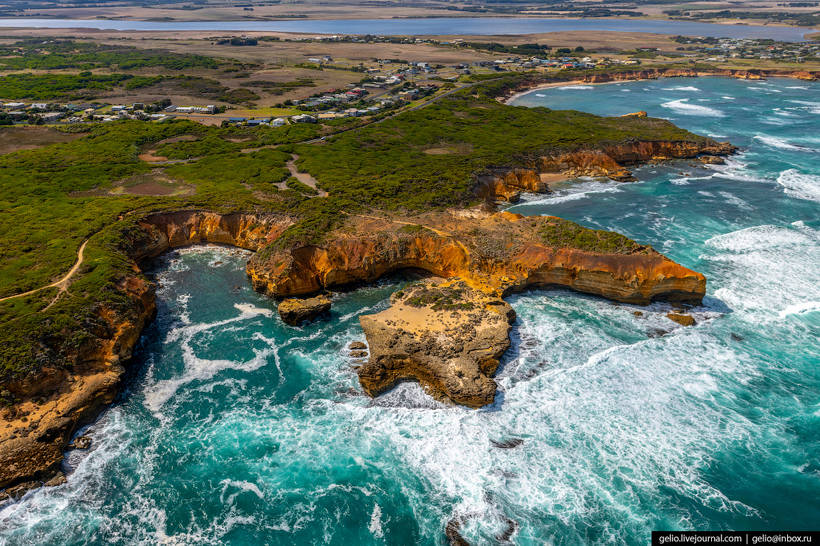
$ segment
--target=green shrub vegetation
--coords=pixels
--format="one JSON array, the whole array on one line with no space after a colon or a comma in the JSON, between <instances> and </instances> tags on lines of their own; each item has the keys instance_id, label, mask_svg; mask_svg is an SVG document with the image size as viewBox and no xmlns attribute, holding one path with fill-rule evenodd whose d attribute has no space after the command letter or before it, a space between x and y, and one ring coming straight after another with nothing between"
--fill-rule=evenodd
<instances>
[{"instance_id":1,"label":"green shrub vegetation","mask_svg":"<svg viewBox=\"0 0 820 546\"><path fill-rule=\"evenodd\" d=\"M550 217L549 222L537 230L543 244L557 248L574 248L590 252L618 254L632 254L649 252L650 247L638 243L618 233L602 230L589 229L567 220L555 217Z\"/></svg>"},{"instance_id":2,"label":"green shrub vegetation","mask_svg":"<svg viewBox=\"0 0 820 546\"><path fill-rule=\"evenodd\" d=\"M28 39L0 47L0 69L9 70L35 69L40 70L76 68L86 70L97 68L116 68L120 70L130 70L147 67L161 67L173 70L181 70L195 68L215 69L225 62L209 57L198 55L172 53L154 50L146 50L128 46L59 40Z\"/></svg>"},{"instance_id":3,"label":"green shrub vegetation","mask_svg":"<svg viewBox=\"0 0 820 546\"><path fill-rule=\"evenodd\" d=\"M128 301L117 285L124 275L133 273L127 250L145 236L135 221L151 211L199 208L220 212L257 211L286 213L298 220L262 252L262 258L295 245L321 243L326 234L343 223L347 214L375 209L413 211L474 203L475 176L493 167L526 165L543 152L635 140L697 140L701 138L659 119L603 118L577 112L508 107L492 98L521 80L489 81L457 93L421 109L342 133L314 145L305 142L319 136L321 127L311 124L249 128L205 126L182 120L159 123L124 121L64 128L84 134L73 141L0 155L0 298L46 285L66 273L75 260L78 247L87 238L84 263L67 291L51 305L55 290L45 290L28 297L0 302L0 383L36 370L45 363L58 365L102 327L98 312L101 305L127 313ZM584 229L573 223L556 220L540 234L546 244L616 252L638 252L643 248L618 235ZM156 172L193 190L176 196L130 195L112 190L124 181ZM315 197L291 180L286 163L297 152L301 170L313 174L329 197ZM146 150L185 161L166 165L149 164L138 158ZM431 147L447 148L446 143L458 144L459 153L432 155L424 152ZM413 235L417 228L408 225L401 230ZM111 80L102 80L99 85L114 85ZM289 189L277 189L285 180Z\"/></svg>"},{"instance_id":4,"label":"green shrub vegetation","mask_svg":"<svg viewBox=\"0 0 820 546\"><path fill-rule=\"evenodd\" d=\"M8 99L32 99L36 100L93 98L99 95L99 91L109 91L132 76L124 74L93 75L89 72L82 72L78 74L48 74L14 73L0 78L0 97Z\"/></svg>"},{"instance_id":5,"label":"green shrub vegetation","mask_svg":"<svg viewBox=\"0 0 820 546\"><path fill-rule=\"evenodd\" d=\"M464 290L456 286L446 286L428 285L421 283L408 288L411 292L411 296L403 301L408 305L414 307L429 307L435 311L450 310L469 310L474 308L474 304L468 301L464 301Z\"/></svg>"},{"instance_id":6,"label":"green shrub vegetation","mask_svg":"<svg viewBox=\"0 0 820 546\"><path fill-rule=\"evenodd\" d=\"M653 140L703 140L665 120L646 118L606 118L580 112L506 106L488 97L485 89L478 94L474 88L456 93L425 108L405 113L391 119L330 138L324 146L296 145L300 170L310 172L331 195L343 196L367 206L388 209L420 210L467 204L474 201L475 175L493 167L528 164L547 151L568 150L605 143L621 143L632 139ZM429 154L424 151L448 143L458 143L461 149L470 149L470 153Z\"/></svg>"}]
</instances>

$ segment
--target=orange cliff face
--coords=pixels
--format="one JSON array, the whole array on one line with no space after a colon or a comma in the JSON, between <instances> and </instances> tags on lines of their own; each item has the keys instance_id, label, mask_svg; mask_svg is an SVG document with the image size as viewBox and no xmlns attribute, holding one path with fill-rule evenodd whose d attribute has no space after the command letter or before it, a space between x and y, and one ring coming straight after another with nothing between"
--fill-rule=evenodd
<instances>
[{"instance_id":1,"label":"orange cliff face","mask_svg":"<svg viewBox=\"0 0 820 546\"><path fill-rule=\"evenodd\" d=\"M508 213L471 213L448 212L423 215L412 221L354 217L341 229L329 235L326 244L280 251L264 257L256 255L249 261L247 270L255 289L276 297L310 294L331 287L374 280L389 272L406 268L418 268L442 277L457 277L488 293L503 294L536 286L559 286L624 302L643 304L659 299L699 304L705 292L706 280L704 276L675 263L648 247L636 246L627 253L556 247L541 241L539 234L552 217L524 217Z\"/></svg>"},{"instance_id":2,"label":"orange cliff face","mask_svg":"<svg viewBox=\"0 0 820 546\"><path fill-rule=\"evenodd\" d=\"M580 149L575 151L548 153L528 161L526 167L507 169L495 169L477 177L479 197L489 200L516 201L522 192L541 193L550 191L543 175L560 174L568 178L584 176L605 177L618 181L634 180L633 175L625 166L648 162L675 159L707 158L730 155L737 150L732 144L705 139L701 141L634 141L592 149Z\"/></svg>"},{"instance_id":3,"label":"orange cliff face","mask_svg":"<svg viewBox=\"0 0 820 546\"><path fill-rule=\"evenodd\" d=\"M155 312L153 288L142 277L132 276L122 280L119 289L131 301L127 310L101 308L97 314L96 337L84 340L66 359L73 364L69 367L45 367L36 375L5 386L22 402L4 410L2 416L7 426L0 428L0 490L0 497L18 495L26 490L46 483L52 485L62 483L65 479L60 468L64 452L71 437L78 428L94 420L104 408L114 400L124 371L123 365L131 356L131 352L144 328Z\"/></svg>"},{"instance_id":4,"label":"orange cliff face","mask_svg":"<svg viewBox=\"0 0 820 546\"><path fill-rule=\"evenodd\" d=\"M183 211L158 213L147 216L138 223L148 238L133 249L132 256L136 261L156 256L170 249L204 243L224 244L255 251L278 238L284 230L294 222L293 218L279 214L264 214L236 213L222 214L206 211Z\"/></svg>"},{"instance_id":5,"label":"orange cliff face","mask_svg":"<svg viewBox=\"0 0 820 546\"><path fill-rule=\"evenodd\" d=\"M462 210L430 213L411 218L386 218L352 215L319 246L300 246L276 252L254 254L246 269L255 289L276 297L310 294L325 288L374 280L389 272L405 268L418 268L442 277L461 279L471 288L496 297L532 286L560 286L625 302L644 304L659 298L699 304L705 292L705 277L618 235L615 247L575 249L545 242L542 231L560 220L549 217L523 217L515 214ZM119 287L129 303L114 309L97 309L97 329L73 354L60 355L63 366L46 366L36 375L7 387L20 402L0 415L9 426L0 427L0 494L15 496L35 486L61 483L60 462L70 439L79 427L93 420L114 399L128 359L142 331L155 312L153 287L140 274L136 263L175 247L207 242L258 250L275 241L294 220L288 216L272 214L221 214L203 211L179 211L148 215L137 223L142 229L129 233L128 254L134 261L134 274L121 279ZM479 404L471 398L468 405Z\"/></svg>"}]
</instances>

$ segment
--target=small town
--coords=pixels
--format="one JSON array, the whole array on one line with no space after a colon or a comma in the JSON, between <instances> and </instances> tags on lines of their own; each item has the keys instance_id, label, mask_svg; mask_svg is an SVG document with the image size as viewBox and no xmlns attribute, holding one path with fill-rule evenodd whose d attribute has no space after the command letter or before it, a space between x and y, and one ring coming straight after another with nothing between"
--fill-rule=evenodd
<instances>
[{"instance_id":1,"label":"small town","mask_svg":"<svg viewBox=\"0 0 820 546\"><path fill-rule=\"evenodd\" d=\"M506 72L584 70L643 65L657 59L668 61L677 58L691 62L720 63L738 59L772 60L799 63L816 60L820 54L820 42L776 42L772 40L690 37L676 36L673 40L679 44L675 52L660 52L656 47L639 47L631 52L586 51L583 47L550 49L547 45L531 44L506 48L496 43L466 42L460 39L442 41L429 38L335 35L287 39L298 42L326 42L422 44L460 49L485 49L496 52L511 51L541 52L536 55L522 54L502 55L494 59L446 65L432 62L377 58L368 63L349 64L327 55L307 57L300 65L317 70L338 70L359 72L366 74L359 82L299 99L289 99L278 105L281 115L266 115L263 108L257 116L252 108L241 109L242 115L232 112L237 106L229 104L174 104L168 98L151 103L109 104L103 99L73 103L3 101L0 96L0 124L65 124L106 122L124 119L159 121L177 118L187 118L210 124L259 126L264 125L276 127L294 123L324 123L335 119L374 116L400 109L455 85L472 75ZM218 42L236 46L255 46L257 39L242 37Z\"/></svg>"}]
</instances>

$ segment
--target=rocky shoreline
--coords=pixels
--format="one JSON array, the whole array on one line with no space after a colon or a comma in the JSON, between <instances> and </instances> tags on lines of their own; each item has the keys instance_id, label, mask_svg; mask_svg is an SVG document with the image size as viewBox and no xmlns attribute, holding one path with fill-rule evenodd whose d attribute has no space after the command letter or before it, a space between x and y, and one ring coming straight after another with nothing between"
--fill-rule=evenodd
<instances>
[{"instance_id":1,"label":"rocky shoreline","mask_svg":"<svg viewBox=\"0 0 820 546\"><path fill-rule=\"evenodd\" d=\"M374 396L402 379L420 380L434 396L477 408L491 402L496 388L492 376L508 343L509 313L501 296L533 286L561 286L619 301L645 304L658 298L697 304L705 294L706 278L620 235L586 229L554 217L527 218L480 207L407 216L348 216L343 226L328 234L322 246L300 245L272 252L256 252L248 263L247 273L255 289L277 298L313 295L334 286L374 280L390 271L415 267L456 283L471 309L432 310L447 314L448 331L465 333L465 338L453 336L455 344L428 342L433 325L423 321L420 329L396 326L388 316L362 317L370 344L370 360L359 369L363 390ZM132 350L155 311L154 289L141 273L139 263L173 248L202 243L217 243L258 251L276 241L297 219L289 215L260 212L219 213L203 209L150 213L139 219L120 242L134 272L118 282L123 304L116 308L98 309L94 335L71 353L59 355L68 364L57 368L46 363L38 374L5 386L19 402L2 410L0 425L0 498L17 497L30 488L63 482L61 462L72 438L82 426L94 421L116 396ZM477 176L476 193L490 201L510 198L518 191L546 191L541 175L553 172L586 173L625 179L624 165L673 158L713 157L733 153L733 146L705 139L701 142L636 142L532 158L517 166ZM409 295L395 298L396 306L407 306ZM432 354L441 356L446 365L436 365ZM429 306L421 304L416 311L423 316ZM390 345L384 336L397 337L397 344ZM428 291L441 291L444 287L426 287Z\"/></svg>"},{"instance_id":2,"label":"rocky shoreline","mask_svg":"<svg viewBox=\"0 0 820 546\"><path fill-rule=\"evenodd\" d=\"M820 77L820 72L803 70L763 69L711 69L705 70L694 68L649 68L641 69L585 74L569 79L564 79L548 76L521 81L518 85L508 89L498 99L507 104L519 97L532 91L559 86L577 84L602 84L629 81L649 80L665 78L725 77L748 80L764 80L770 77L790 78L805 81L817 81Z\"/></svg>"}]
</instances>

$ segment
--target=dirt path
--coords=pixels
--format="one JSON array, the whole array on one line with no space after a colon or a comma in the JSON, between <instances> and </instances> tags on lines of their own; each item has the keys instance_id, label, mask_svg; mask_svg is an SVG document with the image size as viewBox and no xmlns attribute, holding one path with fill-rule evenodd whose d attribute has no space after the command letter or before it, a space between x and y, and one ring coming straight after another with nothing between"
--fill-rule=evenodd
<instances>
[{"instance_id":1,"label":"dirt path","mask_svg":"<svg viewBox=\"0 0 820 546\"><path fill-rule=\"evenodd\" d=\"M0 302L29 295L50 288L58 288L59 291L52 303L64 292L66 291L70 280L78 270L82 264L84 255L84 250L89 239L85 239L80 246L77 255L77 260L70 270L60 279L50 284L18 294L0 298Z\"/></svg>"},{"instance_id":2,"label":"dirt path","mask_svg":"<svg viewBox=\"0 0 820 546\"><path fill-rule=\"evenodd\" d=\"M328 193L320 188L318 186L318 182L310 173L304 172L299 172L295 164L299 157L297 154L293 154L292 159L287 162L286 165L292 176L301 182L318 191L318 197L327 197Z\"/></svg>"},{"instance_id":3,"label":"dirt path","mask_svg":"<svg viewBox=\"0 0 820 546\"><path fill-rule=\"evenodd\" d=\"M354 214L353 216L370 219L379 220L400 224L421 227L429 230L440 236L450 238L465 252L466 256L470 257L470 252L463 243L454 237L451 233L433 228L425 225L416 223L369 215Z\"/></svg>"}]
</instances>

